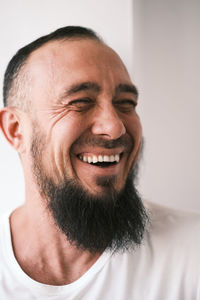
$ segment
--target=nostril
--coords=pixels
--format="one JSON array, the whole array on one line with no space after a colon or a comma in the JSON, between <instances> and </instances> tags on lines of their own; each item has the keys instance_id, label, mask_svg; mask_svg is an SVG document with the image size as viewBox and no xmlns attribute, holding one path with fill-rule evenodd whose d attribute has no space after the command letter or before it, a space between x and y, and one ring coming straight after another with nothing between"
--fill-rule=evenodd
<instances>
[{"instance_id":1,"label":"nostril","mask_svg":"<svg viewBox=\"0 0 200 300\"><path fill-rule=\"evenodd\" d=\"M92 133L98 135L110 136L108 137L112 139L117 139L126 133L126 129L124 124L122 120L117 116L114 117L110 116L111 117L107 118L104 117L96 119L92 127Z\"/></svg>"}]
</instances>

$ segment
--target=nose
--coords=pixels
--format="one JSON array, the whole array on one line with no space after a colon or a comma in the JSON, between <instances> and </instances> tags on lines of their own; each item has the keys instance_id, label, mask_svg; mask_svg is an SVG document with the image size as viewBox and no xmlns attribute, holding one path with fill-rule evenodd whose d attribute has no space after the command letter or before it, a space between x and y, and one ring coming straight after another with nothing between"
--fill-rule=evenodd
<instances>
[{"instance_id":1,"label":"nose","mask_svg":"<svg viewBox=\"0 0 200 300\"><path fill-rule=\"evenodd\" d=\"M126 129L124 125L123 121L117 113L113 105L109 104L110 105L106 105L103 107L98 107L98 109L94 112L94 116L93 123L91 130L93 134L97 135L101 135L106 137L110 139L116 139L126 133Z\"/></svg>"}]
</instances>

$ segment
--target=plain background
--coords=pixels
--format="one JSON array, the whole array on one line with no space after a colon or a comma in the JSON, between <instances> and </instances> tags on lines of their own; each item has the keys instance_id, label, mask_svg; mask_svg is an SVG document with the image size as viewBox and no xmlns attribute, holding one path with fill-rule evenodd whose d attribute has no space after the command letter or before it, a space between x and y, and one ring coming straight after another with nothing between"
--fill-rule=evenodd
<instances>
[{"instance_id":1,"label":"plain background","mask_svg":"<svg viewBox=\"0 0 200 300\"><path fill-rule=\"evenodd\" d=\"M200 125L199 114L200 110L199 91L200 70L199 55L200 51L199 16L199 0L153 0L149 1L141 0L103 0L99 1L89 0L29 0L8 0L0 2L0 28L1 36L0 59L0 79L2 83L3 74L7 64L14 53L21 47L42 35L62 26L71 25L81 25L90 27L97 31L111 47L112 47L120 54L140 92L138 111L141 117L144 132L145 144L139 180L139 190L145 199L172 207L200 211L200 187L199 180L200 162L199 155L200 151L199 132ZM0 214L9 209L24 202L24 192L23 173L17 153L7 144L2 135L0 135Z\"/></svg>"},{"instance_id":2,"label":"plain background","mask_svg":"<svg viewBox=\"0 0 200 300\"><path fill-rule=\"evenodd\" d=\"M142 120L146 143L140 183L143 196L149 200L183 209L200 210L200 111L200 99L199 95L200 79L200 0L134 0L133 18L134 22L134 47L133 52L135 80L139 87L141 93L139 110Z\"/></svg>"}]
</instances>

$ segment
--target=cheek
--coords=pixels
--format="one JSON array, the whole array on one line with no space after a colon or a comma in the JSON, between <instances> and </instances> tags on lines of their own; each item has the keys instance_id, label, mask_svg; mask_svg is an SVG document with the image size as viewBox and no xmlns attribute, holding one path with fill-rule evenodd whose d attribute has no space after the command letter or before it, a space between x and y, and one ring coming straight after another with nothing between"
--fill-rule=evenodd
<instances>
[{"instance_id":1,"label":"cheek","mask_svg":"<svg viewBox=\"0 0 200 300\"><path fill-rule=\"evenodd\" d=\"M134 146L128 160L128 167L132 169L135 165L137 161L141 150L142 140L142 128L140 120L138 116L136 115L135 117L130 120L129 120L127 128L128 134L132 137L134 144Z\"/></svg>"},{"instance_id":2,"label":"cheek","mask_svg":"<svg viewBox=\"0 0 200 300\"><path fill-rule=\"evenodd\" d=\"M128 120L127 125L127 130L128 134L130 134L134 141L134 144L136 148L141 144L142 136L142 128L139 116L136 113L136 115Z\"/></svg>"},{"instance_id":3,"label":"cheek","mask_svg":"<svg viewBox=\"0 0 200 300\"><path fill-rule=\"evenodd\" d=\"M72 168L71 163L71 157L72 147L73 145L82 134L87 130L87 126L86 121L81 118L69 117L68 118L64 118L57 123L52 130L52 132L50 136L49 137L49 141L50 155L55 164L58 169L63 172L63 171L66 167L66 165L68 169Z\"/></svg>"},{"instance_id":4,"label":"cheek","mask_svg":"<svg viewBox=\"0 0 200 300\"><path fill-rule=\"evenodd\" d=\"M53 130L56 137L59 133L59 135L61 139L65 139L67 143L71 141L73 141L84 132L87 127L87 120L88 118L75 112L72 112L63 118L55 125Z\"/></svg>"},{"instance_id":5,"label":"cheek","mask_svg":"<svg viewBox=\"0 0 200 300\"><path fill-rule=\"evenodd\" d=\"M68 151L71 146L81 133L81 129L83 128L83 121L75 116L72 115L74 114L69 113L69 114L59 119L56 123L52 124L51 123L51 128L47 131L49 132L48 137L49 143L56 153L62 151L60 152L65 151L64 152Z\"/></svg>"}]
</instances>

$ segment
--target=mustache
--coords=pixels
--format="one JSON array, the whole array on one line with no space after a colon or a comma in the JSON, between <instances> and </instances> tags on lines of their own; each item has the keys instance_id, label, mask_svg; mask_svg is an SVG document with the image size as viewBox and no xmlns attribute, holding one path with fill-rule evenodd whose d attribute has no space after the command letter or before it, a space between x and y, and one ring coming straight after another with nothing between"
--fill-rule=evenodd
<instances>
[{"instance_id":1,"label":"mustache","mask_svg":"<svg viewBox=\"0 0 200 300\"><path fill-rule=\"evenodd\" d=\"M116 139L112 140L108 140L102 137L98 136L93 136L95 135L85 137L81 137L72 145L75 146L79 146L77 147L88 145L86 146L90 146L94 147L97 146L108 149L113 149L119 147L124 147L126 151L131 151L134 145L134 140L127 134L126 134Z\"/></svg>"}]
</instances>

